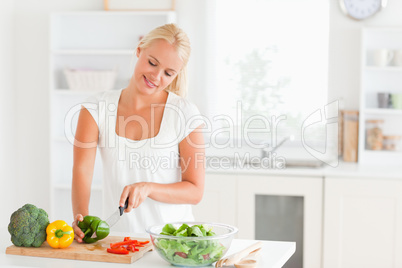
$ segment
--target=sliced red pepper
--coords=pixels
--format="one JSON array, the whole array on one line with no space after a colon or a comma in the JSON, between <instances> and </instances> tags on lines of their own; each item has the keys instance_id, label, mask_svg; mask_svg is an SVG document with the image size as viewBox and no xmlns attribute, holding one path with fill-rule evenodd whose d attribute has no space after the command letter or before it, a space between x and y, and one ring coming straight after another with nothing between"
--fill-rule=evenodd
<instances>
[{"instance_id":1,"label":"sliced red pepper","mask_svg":"<svg viewBox=\"0 0 402 268\"><path fill-rule=\"evenodd\" d=\"M128 240L127 238L127 240L120 242L112 243L110 244L110 248L114 248L127 245L132 245L140 247L144 247L144 245L149 243L149 241L145 241L131 240L132 239Z\"/></svg>"},{"instance_id":2,"label":"sliced red pepper","mask_svg":"<svg viewBox=\"0 0 402 268\"><path fill-rule=\"evenodd\" d=\"M129 252L128 250L122 247L118 248L111 249L113 248L107 248L107 252L109 253L120 254L128 254Z\"/></svg>"},{"instance_id":3,"label":"sliced red pepper","mask_svg":"<svg viewBox=\"0 0 402 268\"><path fill-rule=\"evenodd\" d=\"M175 255L177 255L183 258L187 258L187 254L183 252L175 252Z\"/></svg>"},{"instance_id":4,"label":"sliced red pepper","mask_svg":"<svg viewBox=\"0 0 402 268\"><path fill-rule=\"evenodd\" d=\"M204 260L209 260L210 259L209 254L204 254L206 255L202 255Z\"/></svg>"},{"instance_id":5,"label":"sliced red pepper","mask_svg":"<svg viewBox=\"0 0 402 268\"><path fill-rule=\"evenodd\" d=\"M112 243L110 243L110 248L107 249L107 252L117 254L128 254L130 250L131 252L139 251L140 250L135 247L144 247L144 245L149 243L149 241L143 241L133 240L129 237L124 237L124 241L120 242ZM182 258L187 258L187 254L183 253L186 256Z\"/></svg>"},{"instance_id":6,"label":"sliced red pepper","mask_svg":"<svg viewBox=\"0 0 402 268\"><path fill-rule=\"evenodd\" d=\"M135 246L133 245L129 245L128 244L127 249L133 252L135 252Z\"/></svg>"},{"instance_id":7,"label":"sliced red pepper","mask_svg":"<svg viewBox=\"0 0 402 268\"><path fill-rule=\"evenodd\" d=\"M110 246L112 248L114 248L126 245L132 245L137 244L138 241L136 240L128 240L126 241L114 243L111 243Z\"/></svg>"}]
</instances>

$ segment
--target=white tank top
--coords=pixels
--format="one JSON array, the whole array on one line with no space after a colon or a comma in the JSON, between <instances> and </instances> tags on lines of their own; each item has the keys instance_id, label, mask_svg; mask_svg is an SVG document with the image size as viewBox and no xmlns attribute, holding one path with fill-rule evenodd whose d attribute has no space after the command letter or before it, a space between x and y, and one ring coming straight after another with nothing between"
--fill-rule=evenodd
<instances>
[{"instance_id":1,"label":"white tank top","mask_svg":"<svg viewBox=\"0 0 402 268\"><path fill-rule=\"evenodd\" d=\"M91 114L99 127L99 137L98 146L102 160L103 170L102 182L103 190L103 219L117 210L123 188L127 185L139 182L151 182L167 184L181 181L181 169L179 159L179 143L196 128L204 122L196 106L185 99L173 93L169 92L162 119L159 133L153 138L136 141L118 136L115 131L118 104L122 89L102 92L88 98L83 105ZM122 216L118 223L113 227L113 231L143 233L148 226L170 222L183 221L194 221L190 204L170 204L160 202L147 198L139 207Z\"/></svg>"}]
</instances>

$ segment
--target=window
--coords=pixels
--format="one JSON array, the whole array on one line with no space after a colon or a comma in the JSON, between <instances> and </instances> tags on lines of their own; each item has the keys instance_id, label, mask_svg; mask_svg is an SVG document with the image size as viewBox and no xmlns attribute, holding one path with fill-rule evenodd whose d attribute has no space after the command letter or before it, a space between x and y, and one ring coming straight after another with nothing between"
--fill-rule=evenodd
<instances>
[{"instance_id":1,"label":"window","mask_svg":"<svg viewBox=\"0 0 402 268\"><path fill-rule=\"evenodd\" d=\"M301 139L301 125L309 115L326 104L327 92L329 13L328 1L314 0L216 0L214 8L215 22L208 27L213 45L208 47L215 49L210 54L209 65L214 64L210 69L208 87L209 95L212 100L209 104L209 115L214 129L228 127L231 123L237 128L255 129L246 133L254 144L269 140L275 130L278 138L291 135ZM309 138L317 140L324 135L321 128L317 127L309 130ZM215 137L229 138L228 132L223 132ZM232 122L228 123L226 118L231 118ZM245 139L244 135L236 138Z\"/></svg>"}]
</instances>

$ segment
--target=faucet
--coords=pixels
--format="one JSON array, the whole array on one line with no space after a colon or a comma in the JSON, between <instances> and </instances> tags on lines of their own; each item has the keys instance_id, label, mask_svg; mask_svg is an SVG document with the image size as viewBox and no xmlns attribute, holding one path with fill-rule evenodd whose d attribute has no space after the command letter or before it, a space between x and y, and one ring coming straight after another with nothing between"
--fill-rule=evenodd
<instances>
[{"instance_id":1,"label":"faucet","mask_svg":"<svg viewBox=\"0 0 402 268\"><path fill-rule=\"evenodd\" d=\"M266 147L262 148L261 158L269 158L272 153L274 152L288 140L293 141L294 139L294 135L291 135L284 138L274 147L267 147L270 145L268 144L265 145L269 145Z\"/></svg>"}]
</instances>

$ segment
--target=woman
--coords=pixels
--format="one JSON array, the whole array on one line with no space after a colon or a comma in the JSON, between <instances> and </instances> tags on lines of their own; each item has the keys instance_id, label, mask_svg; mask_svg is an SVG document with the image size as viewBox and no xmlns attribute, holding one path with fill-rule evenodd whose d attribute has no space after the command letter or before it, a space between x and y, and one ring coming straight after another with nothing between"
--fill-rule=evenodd
<instances>
[{"instance_id":1,"label":"woman","mask_svg":"<svg viewBox=\"0 0 402 268\"><path fill-rule=\"evenodd\" d=\"M116 231L133 232L144 232L146 227L154 224L175 221L189 221L193 220L190 204L196 204L201 201L204 187L204 143L201 129L203 124L197 108L182 97L186 89L186 67L190 53L190 45L187 35L174 24L167 24L153 30L140 41L136 50L137 62L128 86L122 90L102 92L83 104L78 121L75 139L72 190L72 201L74 217L73 226L77 241L81 243L84 235L77 226L77 222L82 220L84 216L89 214L88 207L97 146L99 147L103 165L103 214L107 215L112 213L128 199L128 207L118 223L112 229Z\"/></svg>"}]
</instances>

